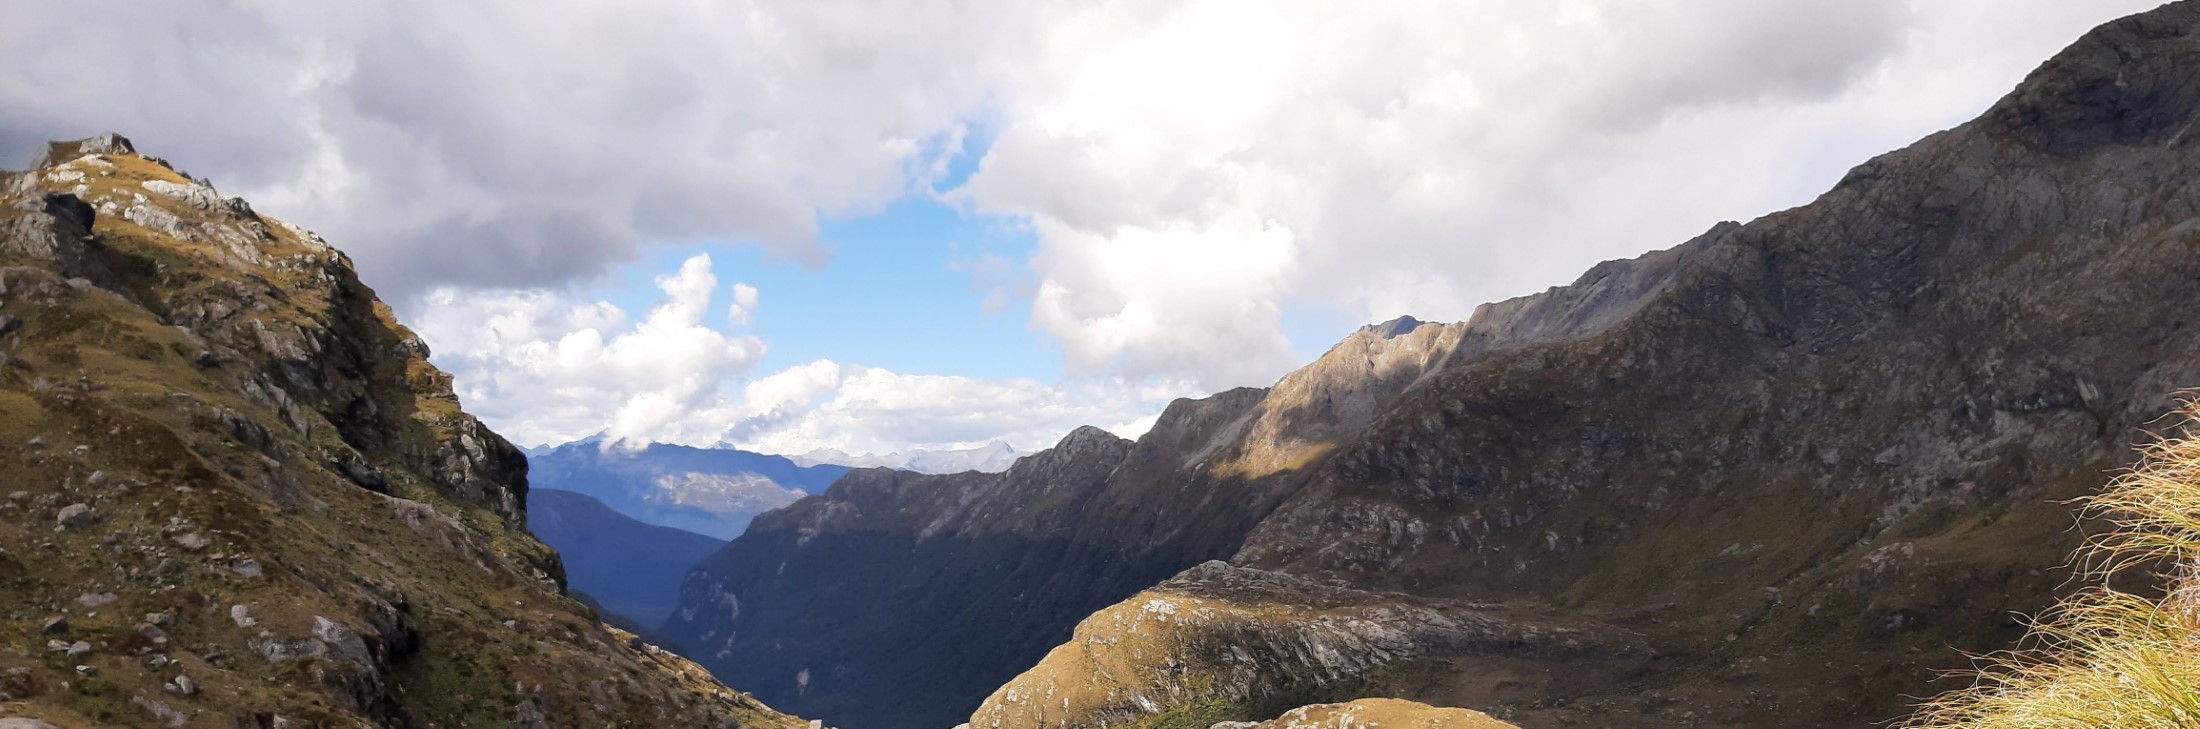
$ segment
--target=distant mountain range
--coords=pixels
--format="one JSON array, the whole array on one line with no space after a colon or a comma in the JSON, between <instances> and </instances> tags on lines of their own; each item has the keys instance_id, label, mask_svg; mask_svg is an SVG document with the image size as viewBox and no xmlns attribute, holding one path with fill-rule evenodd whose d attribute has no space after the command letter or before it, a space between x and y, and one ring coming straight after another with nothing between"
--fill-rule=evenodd
<instances>
[{"instance_id":1,"label":"distant mountain range","mask_svg":"<svg viewBox=\"0 0 2200 729\"><path fill-rule=\"evenodd\" d=\"M595 498L613 510L645 523L679 529L724 540L740 535L754 515L795 502L806 494L820 492L851 469L837 465L800 465L785 457L730 449L651 444L638 448L606 445L599 436L559 446L529 449L530 481L536 488L572 491Z\"/></svg>"},{"instance_id":2,"label":"distant mountain range","mask_svg":"<svg viewBox=\"0 0 2200 729\"><path fill-rule=\"evenodd\" d=\"M530 492L530 529L536 536L562 554L569 587L592 596L602 609L630 620L637 626L655 626L671 614L683 578L691 567L723 546L724 540L669 527L648 524L619 513L595 498L578 492L539 488Z\"/></svg>"}]
</instances>

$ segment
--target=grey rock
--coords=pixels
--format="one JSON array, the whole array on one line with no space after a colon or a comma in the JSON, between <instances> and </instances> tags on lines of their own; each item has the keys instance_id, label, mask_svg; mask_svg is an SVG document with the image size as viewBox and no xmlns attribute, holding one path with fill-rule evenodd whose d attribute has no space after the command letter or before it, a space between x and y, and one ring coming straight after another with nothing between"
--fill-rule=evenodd
<instances>
[{"instance_id":1,"label":"grey rock","mask_svg":"<svg viewBox=\"0 0 2200 729\"><path fill-rule=\"evenodd\" d=\"M136 155L137 151L131 141L111 131L91 137L78 140L52 142L33 162L32 169L41 170L67 163L88 155Z\"/></svg>"},{"instance_id":2,"label":"grey rock","mask_svg":"<svg viewBox=\"0 0 2200 729\"><path fill-rule=\"evenodd\" d=\"M132 696L131 703L140 707L157 718L165 722L166 726L177 729L187 726L190 716L183 712L175 709L165 703L140 696Z\"/></svg>"},{"instance_id":3,"label":"grey rock","mask_svg":"<svg viewBox=\"0 0 2200 729\"><path fill-rule=\"evenodd\" d=\"M362 666L371 665L371 656L362 637L348 626L321 616L315 616L312 631L314 638L326 647L325 654L331 660Z\"/></svg>"},{"instance_id":4,"label":"grey rock","mask_svg":"<svg viewBox=\"0 0 2200 729\"><path fill-rule=\"evenodd\" d=\"M98 518L94 510L88 503L74 503L62 508L56 516L56 531L68 531L82 529L97 523Z\"/></svg>"},{"instance_id":5,"label":"grey rock","mask_svg":"<svg viewBox=\"0 0 2200 729\"><path fill-rule=\"evenodd\" d=\"M55 616L47 620L42 627L41 632L48 635L67 634L71 628L70 624L66 617L60 616Z\"/></svg>"},{"instance_id":6,"label":"grey rock","mask_svg":"<svg viewBox=\"0 0 2200 729\"><path fill-rule=\"evenodd\" d=\"M263 569L260 562L255 559L245 558L233 560L221 569L235 576L246 578L260 578L263 574Z\"/></svg>"}]
</instances>

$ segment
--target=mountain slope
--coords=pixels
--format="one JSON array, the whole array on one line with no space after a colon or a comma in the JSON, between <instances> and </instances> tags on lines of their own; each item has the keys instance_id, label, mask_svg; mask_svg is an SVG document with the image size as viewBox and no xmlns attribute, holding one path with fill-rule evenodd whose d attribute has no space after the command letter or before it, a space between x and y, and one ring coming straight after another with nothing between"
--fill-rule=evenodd
<instances>
[{"instance_id":1,"label":"mountain slope","mask_svg":"<svg viewBox=\"0 0 2200 729\"><path fill-rule=\"evenodd\" d=\"M1980 119L1864 164L1817 201L1650 256L1681 259L1640 304L1593 336L1459 358L1397 402L1250 533L1229 569L1272 571L1375 594L1548 608L1643 635L1659 659L1620 676L1583 675L1543 664L1538 653L1471 649L1354 652L1322 661L1256 649L1251 661L1298 666L1293 675L1314 676L1338 659L1354 664L1350 678L1323 689L1480 708L1524 726L1863 726L1903 714L1903 696L1929 695L1935 670L2004 646L2020 632L2011 614L2040 609L2065 579L2054 570L2080 538L2062 501L2086 492L2200 374L2200 339L2189 324L2200 290L2200 151L2186 132L2200 117L2200 6L2184 1L2097 29L2042 67ZM1086 649L1067 644L988 701L975 727L1111 726L1109 690L1068 680L1096 665ZM1196 649L1139 656L1154 685L1148 719L1183 702L1216 701L1241 714L1269 695L1218 691L1198 672L1170 676L1161 669L1203 659ZM1231 631L1230 617L1259 606L1216 607L1182 632ZM1597 270L1574 286L1496 308L1541 307L1599 284Z\"/></svg>"},{"instance_id":2,"label":"mountain slope","mask_svg":"<svg viewBox=\"0 0 2200 729\"><path fill-rule=\"evenodd\" d=\"M530 531L561 555L570 587L594 597L602 608L644 626L657 626L672 612L681 583L690 568L725 545L721 540L676 529L643 523L621 514L585 494L536 487L529 496Z\"/></svg>"},{"instance_id":3,"label":"mountain slope","mask_svg":"<svg viewBox=\"0 0 2200 729\"><path fill-rule=\"evenodd\" d=\"M609 444L594 438L564 445L530 456L531 478L535 485L590 495L616 511L646 523L679 529L725 540L740 535L754 515L789 504L806 494L820 492L850 469L831 465L798 465L787 458L730 449L708 449L657 443L636 447Z\"/></svg>"},{"instance_id":4,"label":"mountain slope","mask_svg":"<svg viewBox=\"0 0 2200 729\"><path fill-rule=\"evenodd\" d=\"M1403 320L1363 330L1270 390L1244 389L1174 403L1135 445L1095 428L1079 429L1054 448L1021 459L1003 474L968 473L940 476L876 470L856 470L823 494L761 517L722 552L697 567L665 632L727 681L798 713L854 728L951 726L967 717L986 693L1036 661L1084 616L1196 564L1233 554L1254 524L1302 482L1309 464L1325 459L1335 436L1365 426L1385 401L1412 384L1456 346L1464 329Z\"/></svg>"},{"instance_id":5,"label":"mountain slope","mask_svg":"<svg viewBox=\"0 0 2200 729\"><path fill-rule=\"evenodd\" d=\"M2059 500L2084 493L2200 373L2200 338L2188 325L2200 294L2200 152L2184 129L2200 121L2200 11L2187 1L2101 28L2044 66L1979 120L1862 165L1815 203L1745 224L1724 223L1673 249L1597 266L1573 285L1485 307L1463 325L1403 323L1366 329L1274 387L1176 403L1124 456L1093 448L1063 480L1038 471L950 481L854 475L826 494L765 517L691 578L669 631L778 701L856 729L935 726L975 677L1022 659L1038 635L1065 641L981 704L975 727L1128 727L1200 719L1265 719L1283 705L1388 696L1481 709L1524 726L1862 726L1896 716L1964 651L1996 650L2021 632L2010 614L2042 607L2063 578L2052 571L2079 538ZM1349 607L1311 635L1292 592L1236 588L1299 579L1307 596L1334 588ZM1489 625L1531 636L1563 628L1598 637L1575 646L1481 639L1426 627ZM1155 598L1202 601L1154 634L1127 618ZM824 603L897 606L804 623L788 606ZM899 713L870 704L903 684L942 692ZM960 651L907 649L919 635L942 635ZM1229 559L1140 595L1164 576L1212 559ZM1075 634L1075 606L1114 600ZM857 655L865 641L894 648L887 657ZM830 577L847 565L867 565L844 585Z\"/></svg>"},{"instance_id":6,"label":"mountain slope","mask_svg":"<svg viewBox=\"0 0 2200 729\"><path fill-rule=\"evenodd\" d=\"M447 376L426 363L427 351L358 280L344 256L314 235L266 217L108 136L52 145L35 171L0 178L0 489L9 491L0 509L1 687L10 717L36 717L61 726L796 726L798 722L713 683L701 669L604 627L563 594L558 556L526 535L526 463L513 447L459 409Z\"/></svg>"}]
</instances>

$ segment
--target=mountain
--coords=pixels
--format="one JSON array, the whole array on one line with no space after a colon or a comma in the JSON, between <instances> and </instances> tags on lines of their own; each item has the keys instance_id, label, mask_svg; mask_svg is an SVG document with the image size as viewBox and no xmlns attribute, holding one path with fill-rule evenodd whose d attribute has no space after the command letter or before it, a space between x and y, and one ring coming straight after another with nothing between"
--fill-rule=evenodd
<instances>
[{"instance_id":1,"label":"mountain","mask_svg":"<svg viewBox=\"0 0 2200 729\"><path fill-rule=\"evenodd\" d=\"M1005 473L932 475L876 469L856 470L822 494L760 517L723 551L702 563L681 592L681 609L663 629L724 679L792 711L856 729L951 726L965 719L984 696L1067 638L1078 619L1200 562L1230 556L1253 526L1304 480L1307 464L1325 457L1332 439L1366 426L1382 403L1411 385L1458 347L1462 328L1402 320L1362 330L1271 390L1245 389L1170 404L1153 429L1135 444L1096 428L1079 428L1053 448L1022 458Z\"/></svg>"},{"instance_id":2,"label":"mountain","mask_svg":"<svg viewBox=\"0 0 2200 729\"><path fill-rule=\"evenodd\" d=\"M1937 672L2021 636L2020 614L2047 606L2067 577L2057 569L2082 538L2062 501L2088 492L2200 376L2200 136L2200 6L2188 0L2101 27L2049 61L1978 119L1864 163L1811 204L1744 224L1723 223L1674 248L1594 267L1572 285L1483 307L1463 324L1396 323L1363 331L1273 387L1175 403L1135 445L1083 432L997 476L925 477L859 470L823 494L767 515L690 577L667 632L767 698L855 729L943 726L967 706L973 728L1148 727L1268 719L1290 706L1378 697L1477 709L1524 727L1867 726L1904 714L1906 697L1934 694ZM1018 662L1027 668L984 698L965 692ZM1056 642L1034 662L1033 642Z\"/></svg>"},{"instance_id":3,"label":"mountain","mask_svg":"<svg viewBox=\"0 0 2200 729\"><path fill-rule=\"evenodd\" d=\"M460 409L448 376L427 363L427 350L358 279L345 256L311 233L270 218L108 135L51 145L34 170L0 178L0 481L0 595L4 595L0 684L12 726L797 726L801 723L716 684L701 668L604 626L565 593L559 556L527 534L527 464L515 448Z\"/></svg>"},{"instance_id":4,"label":"mountain","mask_svg":"<svg viewBox=\"0 0 2200 729\"><path fill-rule=\"evenodd\" d=\"M680 585L690 568L725 545L724 541L672 528L646 524L612 510L599 501L584 494L537 487L530 492L529 527L533 534L562 555L570 588L591 595L601 608L642 626L654 626L664 621L673 609Z\"/></svg>"},{"instance_id":5,"label":"mountain","mask_svg":"<svg viewBox=\"0 0 2200 729\"><path fill-rule=\"evenodd\" d=\"M838 450L822 448L786 457L799 465L808 466L823 464L838 465L853 468L885 468L931 474L949 474L971 471L997 473L1007 470L1022 454L1004 442L995 441L982 446L966 449L934 450L914 449L905 453L898 451L885 454L852 455Z\"/></svg>"},{"instance_id":6,"label":"mountain","mask_svg":"<svg viewBox=\"0 0 2200 729\"><path fill-rule=\"evenodd\" d=\"M756 514L793 503L808 493L819 492L850 469L831 465L799 465L786 458L730 449L708 449L657 443L636 447L608 443L600 436L559 446L529 457L533 482L540 487L590 495L615 511L646 523L688 531L723 540L738 536Z\"/></svg>"}]
</instances>

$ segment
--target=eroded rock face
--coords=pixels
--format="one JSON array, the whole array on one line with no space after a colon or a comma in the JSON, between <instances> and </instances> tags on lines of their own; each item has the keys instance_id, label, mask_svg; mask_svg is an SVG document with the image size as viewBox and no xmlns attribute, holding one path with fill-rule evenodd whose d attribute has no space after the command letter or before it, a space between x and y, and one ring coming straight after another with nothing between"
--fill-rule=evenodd
<instances>
[{"instance_id":1,"label":"eroded rock face","mask_svg":"<svg viewBox=\"0 0 2200 729\"><path fill-rule=\"evenodd\" d=\"M1483 309L1448 359L1347 439L1247 536L1230 563L1372 594L1538 608L1641 635L1659 659L1606 675L1500 650L1423 651L1358 672L1360 683L1332 698L1385 695L1480 709L1525 726L1860 726L1902 715L1904 696L1931 695L1936 671L2008 645L2021 631L2008 615L2041 609L2065 579L2057 568L2080 538L2064 500L2095 488L2185 388L2200 383L2200 342L2188 315L2200 292L2200 144L2183 131L2200 120L2200 5L2183 1L2098 29L2045 65L1980 119L1862 165L1815 203L1742 225L1723 224L1679 248L1596 269L1573 286ZM1198 667L1138 689L1153 706L1085 699L1056 660L1073 647L1130 639L1103 629L1080 638L1010 685L1019 697L1056 699L1049 726L1138 726L1191 709L1268 710L1214 688L1227 669ZM1224 599L1200 625L1233 626L1262 603ZM1200 647L1146 651L1142 666L1200 665ZM1024 705L998 693L977 716ZM1256 641L1293 636L1293 623L1261 631ZM1472 336L1480 325L1524 336ZM1138 609L1136 597L1094 618ZM1329 676L1317 662L1292 675Z\"/></svg>"},{"instance_id":2,"label":"eroded rock face","mask_svg":"<svg viewBox=\"0 0 2200 729\"><path fill-rule=\"evenodd\" d=\"M358 280L344 256L310 233L270 219L108 136L51 145L38 170L4 176L0 235L0 470L16 490L0 508L0 570L14 602L0 617L0 632L61 644L50 660L0 655L0 685L12 713L65 725L406 726L506 725L538 714L557 726L799 726L798 722L717 684L701 669L598 624L587 610L563 595L557 556L525 533L526 463L517 450L458 407L447 376L426 363L426 350Z\"/></svg>"}]
</instances>

